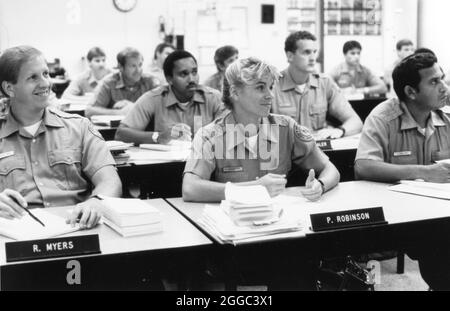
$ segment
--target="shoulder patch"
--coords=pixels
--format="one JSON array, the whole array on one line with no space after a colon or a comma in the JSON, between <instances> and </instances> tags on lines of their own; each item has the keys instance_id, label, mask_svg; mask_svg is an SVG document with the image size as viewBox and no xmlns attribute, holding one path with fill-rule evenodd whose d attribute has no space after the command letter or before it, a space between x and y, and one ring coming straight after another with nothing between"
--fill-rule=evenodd
<instances>
[{"instance_id":1,"label":"shoulder patch","mask_svg":"<svg viewBox=\"0 0 450 311\"><path fill-rule=\"evenodd\" d=\"M296 123L295 123L294 127L294 131L295 137L301 140L302 141L308 142L313 141L313 137L309 130L307 128Z\"/></svg>"},{"instance_id":2,"label":"shoulder patch","mask_svg":"<svg viewBox=\"0 0 450 311\"><path fill-rule=\"evenodd\" d=\"M269 114L269 118L270 122L282 126L289 126L289 119L291 119L290 117L282 115L276 114Z\"/></svg>"},{"instance_id":3,"label":"shoulder patch","mask_svg":"<svg viewBox=\"0 0 450 311\"><path fill-rule=\"evenodd\" d=\"M88 130L95 136L104 141L104 138L97 129L96 130L94 126L90 121L88 125Z\"/></svg>"}]
</instances>

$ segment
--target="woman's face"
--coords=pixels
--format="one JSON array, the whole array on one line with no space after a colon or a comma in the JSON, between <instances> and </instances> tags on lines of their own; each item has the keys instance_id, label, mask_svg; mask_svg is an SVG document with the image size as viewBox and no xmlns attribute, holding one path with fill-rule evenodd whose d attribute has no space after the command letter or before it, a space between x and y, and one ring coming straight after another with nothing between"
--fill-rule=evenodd
<instances>
[{"instance_id":1,"label":"woman's face","mask_svg":"<svg viewBox=\"0 0 450 311\"><path fill-rule=\"evenodd\" d=\"M44 108L48 105L51 92L51 87L52 85L50 80L49 71L46 61L42 55L39 55L32 58L23 64L20 69L18 79L16 84L10 84L9 88L11 100L18 103L24 104L30 107L40 108Z\"/></svg>"},{"instance_id":2,"label":"woman's face","mask_svg":"<svg viewBox=\"0 0 450 311\"><path fill-rule=\"evenodd\" d=\"M274 97L273 89L274 85L274 79L270 77L262 77L256 84L250 85L246 85L242 87L237 88L236 93L236 99L234 105L234 110L236 110L240 113L244 113L249 116L262 117L268 117Z\"/></svg>"}]
</instances>

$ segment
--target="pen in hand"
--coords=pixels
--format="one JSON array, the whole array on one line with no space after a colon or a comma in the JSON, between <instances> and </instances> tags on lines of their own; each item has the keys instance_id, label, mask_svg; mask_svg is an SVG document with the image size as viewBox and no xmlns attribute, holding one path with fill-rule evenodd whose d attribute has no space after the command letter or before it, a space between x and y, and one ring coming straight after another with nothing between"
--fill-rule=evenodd
<instances>
[{"instance_id":1,"label":"pen in hand","mask_svg":"<svg viewBox=\"0 0 450 311\"><path fill-rule=\"evenodd\" d=\"M18 202L17 198L11 196L10 198L23 210L32 218L43 226L45 227L44 223L40 220L32 213L31 212L28 208L24 207L21 203Z\"/></svg>"}]
</instances>

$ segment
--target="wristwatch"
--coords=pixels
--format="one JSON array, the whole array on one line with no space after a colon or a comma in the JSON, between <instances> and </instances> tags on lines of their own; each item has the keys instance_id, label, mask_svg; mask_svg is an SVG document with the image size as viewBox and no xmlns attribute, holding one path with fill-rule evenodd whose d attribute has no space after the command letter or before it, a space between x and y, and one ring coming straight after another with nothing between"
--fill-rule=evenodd
<instances>
[{"instance_id":1,"label":"wristwatch","mask_svg":"<svg viewBox=\"0 0 450 311\"><path fill-rule=\"evenodd\" d=\"M322 189L322 194L326 193L325 192L325 186L322 180L318 179L318 181L321 185Z\"/></svg>"},{"instance_id":2,"label":"wristwatch","mask_svg":"<svg viewBox=\"0 0 450 311\"><path fill-rule=\"evenodd\" d=\"M159 132L153 132L152 137L152 139L154 143L158 143Z\"/></svg>"}]
</instances>

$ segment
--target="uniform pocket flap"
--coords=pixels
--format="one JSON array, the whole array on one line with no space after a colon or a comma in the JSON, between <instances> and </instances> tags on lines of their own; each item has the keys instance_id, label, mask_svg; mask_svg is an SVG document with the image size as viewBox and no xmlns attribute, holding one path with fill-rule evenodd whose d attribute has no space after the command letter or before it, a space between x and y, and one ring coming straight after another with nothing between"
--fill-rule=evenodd
<instances>
[{"instance_id":1,"label":"uniform pocket flap","mask_svg":"<svg viewBox=\"0 0 450 311\"><path fill-rule=\"evenodd\" d=\"M80 163L81 161L81 151L78 149L75 149L71 150L57 150L51 151L48 153L49 165L53 166L57 164L65 164L70 165L76 163Z\"/></svg>"},{"instance_id":2,"label":"uniform pocket flap","mask_svg":"<svg viewBox=\"0 0 450 311\"><path fill-rule=\"evenodd\" d=\"M0 175L5 176L9 174L12 171L16 169L20 169L24 170L26 169L25 160L24 156L20 155L14 155L16 156L11 156L6 158L0 159Z\"/></svg>"}]
</instances>

